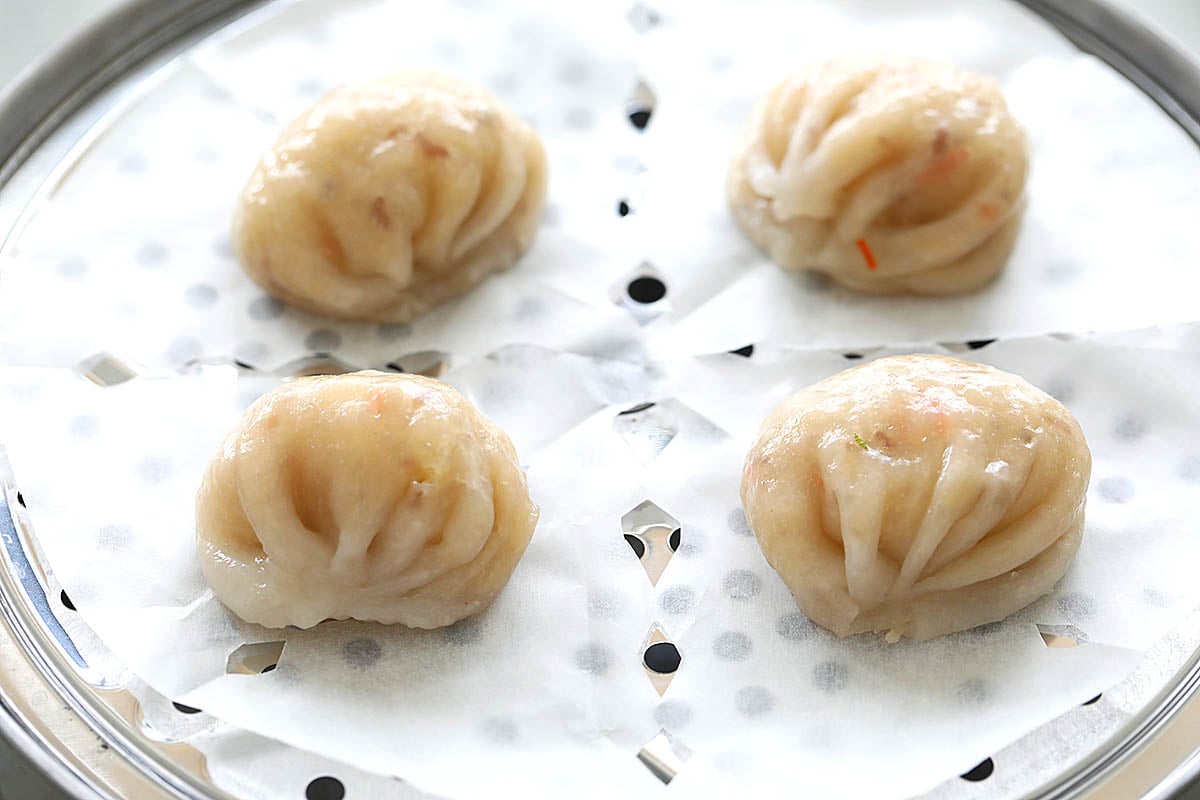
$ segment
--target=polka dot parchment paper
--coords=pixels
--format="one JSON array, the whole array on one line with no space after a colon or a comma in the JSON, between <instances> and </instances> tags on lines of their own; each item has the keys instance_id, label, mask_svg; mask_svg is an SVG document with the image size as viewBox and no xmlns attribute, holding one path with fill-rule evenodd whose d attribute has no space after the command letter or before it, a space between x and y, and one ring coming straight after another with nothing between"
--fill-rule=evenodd
<instances>
[{"instance_id":1,"label":"polka dot parchment paper","mask_svg":"<svg viewBox=\"0 0 1200 800\"><path fill-rule=\"evenodd\" d=\"M109 114L23 223L0 272L0 435L41 547L79 614L133 672L167 697L243 729L450 797L541 796L564 791L583 797L735 794L907 797L961 773L1032 729L1114 685L1200 602L1188 568L1200 553L1189 526L1200 476L1200 337L1189 327L1130 335L1058 334L1191 320L1200 274L1190 223L1200 216L1200 154L1147 98L1024 12L1004 2L704 4L421 3L418 20L410 3L305 1L273 4L209 38L158 71ZM953 353L1018 373L1063 400L1082 422L1096 457L1084 545L1057 591L1004 623L922 644L836 639L805 619L762 557L738 504L740 463L762 416L786 394L867 358L912 351ZM346 367L430 371L455 385L513 436L543 516L528 552L493 609L476 618L433 633L347 621L282 632L241 623L207 592L192 551L193 499L203 468L242 409L317 353ZM437 66L489 86L542 133L551 161L550 203L535 247L517 267L406 327L332 322L279 305L251 283L233 262L227 232L234 202L255 161L283 123L336 82L413 66ZM1033 168L1025 229L1004 277L976 296L936 300L855 297L819 279L782 275L737 234L724 207L723 168L755 95L808 57L899 47L995 74L1032 138ZM666 787L635 756L661 730L688 756ZM680 659L660 696L642 655L664 640ZM221 765L234 756L227 740L197 744ZM97 367L106 351L131 368ZM1077 646L1047 647L1048 634Z\"/></svg>"}]
</instances>

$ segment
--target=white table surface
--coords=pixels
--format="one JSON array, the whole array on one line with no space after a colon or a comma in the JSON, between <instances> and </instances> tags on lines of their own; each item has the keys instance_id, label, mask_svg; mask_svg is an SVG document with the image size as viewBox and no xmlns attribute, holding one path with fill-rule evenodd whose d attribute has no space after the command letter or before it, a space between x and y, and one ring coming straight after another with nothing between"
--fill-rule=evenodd
<instances>
[{"instance_id":1,"label":"white table surface","mask_svg":"<svg viewBox=\"0 0 1200 800\"><path fill-rule=\"evenodd\" d=\"M0 0L0 85L6 84L31 62L97 15L120 4L121 0ZM1163 32L1200 55L1200 0L1112 0L1117 3L1147 18ZM61 800L61 795L48 787L43 780L14 753L4 740L0 737L0 800ZM1200 800L1199 786L1177 800Z\"/></svg>"}]
</instances>

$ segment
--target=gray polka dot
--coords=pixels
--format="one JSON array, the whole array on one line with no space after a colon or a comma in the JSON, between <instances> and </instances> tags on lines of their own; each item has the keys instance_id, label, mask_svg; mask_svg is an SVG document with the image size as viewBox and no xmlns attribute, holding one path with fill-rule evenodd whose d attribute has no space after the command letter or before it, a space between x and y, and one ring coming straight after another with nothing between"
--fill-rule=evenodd
<instances>
[{"instance_id":1,"label":"gray polka dot","mask_svg":"<svg viewBox=\"0 0 1200 800\"><path fill-rule=\"evenodd\" d=\"M342 651L342 658L348 665L357 669L363 669L373 666L380 658L382 654L382 648L377 641L370 639L357 639L344 644Z\"/></svg>"},{"instance_id":2,"label":"gray polka dot","mask_svg":"<svg viewBox=\"0 0 1200 800\"><path fill-rule=\"evenodd\" d=\"M748 717L760 716L769 712L774 708L775 700L773 696L766 688L756 685L741 688L735 695L735 705L738 711Z\"/></svg>"},{"instance_id":3,"label":"gray polka dot","mask_svg":"<svg viewBox=\"0 0 1200 800\"><path fill-rule=\"evenodd\" d=\"M693 716L692 708L684 702L676 700L667 700L660 703L654 710L654 719L661 727L677 730L684 727L689 723Z\"/></svg>"},{"instance_id":4,"label":"gray polka dot","mask_svg":"<svg viewBox=\"0 0 1200 800\"><path fill-rule=\"evenodd\" d=\"M730 530L737 535L746 536L751 536L753 533L743 508L739 507L732 510L727 517L727 523Z\"/></svg>"},{"instance_id":5,"label":"gray polka dot","mask_svg":"<svg viewBox=\"0 0 1200 800\"><path fill-rule=\"evenodd\" d=\"M411 326L404 324L400 324L390 325L386 324L378 326L377 333L380 339L386 341L397 341L409 337L412 332Z\"/></svg>"},{"instance_id":6,"label":"gray polka dot","mask_svg":"<svg viewBox=\"0 0 1200 800\"><path fill-rule=\"evenodd\" d=\"M323 92L325 88L324 82L315 77L310 76L303 79L296 84L296 93L305 97L315 97Z\"/></svg>"},{"instance_id":7,"label":"gray polka dot","mask_svg":"<svg viewBox=\"0 0 1200 800\"><path fill-rule=\"evenodd\" d=\"M222 258L230 259L234 258L234 253L229 236L223 235L214 240L213 245L213 250L216 255Z\"/></svg>"},{"instance_id":8,"label":"gray polka dot","mask_svg":"<svg viewBox=\"0 0 1200 800\"><path fill-rule=\"evenodd\" d=\"M1133 415L1123 415L1117 419L1113 431L1115 437L1122 440L1129 441L1133 441L1142 437L1146 431L1146 425L1145 421L1138 417Z\"/></svg>"},{"instance_id":9,"label":"gray polka dot","mask_svg":"<svg viewBox=\"0 0 1200 800\"><path fill-rule=\"evenodd\" d=\"M208 100L215 103L227 103L232 101L233 97L229 89L219 84L214 83L207 86L204 93Z\"/></svg>"},{"instance_id":10,"label":"gray polka dot","mask_svg":"<svg viewBox=\"0 0 1200 800\"><path fill-rule=\"evenodd\" d=\"M284 309L282 303L270 296L261 296L252 301L247 308L247 312L252 319L262 321L276 319L282 315Z\"/></svg>"},{"instance_id":11,"label":"gray polka dot","mask_svg":"<svg viewBox=\"0 0 1200 800\"><path fill-rule=\"evenodd\" d=\"M968 706L978 706L983 704L990 698L990 691L986 682L980 679L969 679L955 688L955 695L959 702Z\"/></svg>"},{"instance_id":12,"label":"gray polka dot","mask_svg":"<svg viewBox=\"0 0 1200 800\"><path fill-rule=\"evenodd\" d=\"M218 161L220 157L220 152L211 146L200 144L193 151L193 156L197 162L208 164Z\"/></svg>"},{"instance_id":13,"label":"gray polka dot","mask_svg":"<svg viewBox=\"0 0 1200 800\"><path fill-rule=\"evenodd\" d=\"M673 586L664 590L659 598L659 606L669 614L676 615L687 613L694 607L696 598L695 593L689 586Z\"/></svg>"},{"instance_id":14,"label":"gray polka dot","mask_svg":"<svg viewBox=\"0 0 1200 800\"><path fill-rule=\"evenodd\" d=\"M238 343L235 347L235 357L239 360L256 366L265 360L268 350L267 346L263 343L258 341L251 340Z\"/></svg>"},{"instance_id":15,"label":"gray polka dot","mask_svg":"<svg viewBox=\"0 0 1200 800\"><path fill-rule=\"evenodd\" d=\"M185 303L190 307L196 309L202 309L210 307L216 303L218 296L217 290L212 286L205 284L196 284L186 289L184 295Z\"/></svg>"},{"instance_id":16,"label":"gray polka dot","mask_svg":"<svg viewBox=\"0 0 1200 800\"><path fill-rule=\"evenodd\" d=\"M594 675L602 675L610 668L613 662L612 655L606 647L596 644L591 644L577 650L574 656L574 663L580 669Z\"/></svg>"},{"instance_id":17,"label":"gray polka dot","mask_svg":"<svg viewBox=\"0 0 1200 800\"><path fill-rule=\"evenodd\" d=\"M442 39L434 43L433 52L438 59L449 61L457 61L461 55L458 43L450 39Z\"/></svg>"},{"instance_id":18,"label":"gray polka dot","mask_svg":"<svg viewBox=\"0 0 1200 800\"><path fill-rule=\"evenodd\" d=\"M305 344L308 349L314 352L330 352L337 349L342 343L341 336L337 332L330 329L319 329L311 332L305 340Z\"/></svg>"},{"instance_id":19,"label":"gray polka dot","mask_svg":"<svg viewBox=\"0 0 1200 800\"><path fill-rule=\"evenodd\" d=\"M1170 594L1154 588L1148 588L1143 591L1143 598L1147 604L1155 607L1162 608L1168 607L1172 604L1173 598Z\"/></svg>"},{"instance_id":20,"label":"gray polka dot","mask_svg":"<svg viewBox=\"0 0 1200 800\"><path fill-rule=\"evenodd\" d=\"M1089 595L1078 592L1069 592L1058 597L1057 605L1060 612L1075 621L1087 620L1094 616L1096 609L1096 601Z\"/></svg>"},{"instance_id":21,"label":"gray polka dot","mask_svg":"<svg viewBox=\"0 0 1200 800\"><path fill-rule=\"evenodd\" d=\"M442 637L449 643L457 645L465 645L478 641L482 636L482 625L477 617L469 617L441 629Z\"/></svg>"},{"instance_id":22,"label":"gray polka dot","mask_svg":"<svg viewBox=\"0 0 1200 800\"><path fill-rule=\"evenodd\" d=\"M148 161L142 153L132 152L122 155L118 161L118 167L121 171L134 173L143 172L148 168Z\"/></svg>"},{"instance_id":23,"label":"gray polka dot","mask_svg":"<svg viewBox=\"0 0 1200 800\"><path fill-rule=\"evenodd\" d=\"M1179 466L1178 473L1180 478L1184 481L1190 484L1200 484L1200 457L1196 456L1190 456L1182 461Z\"/></svg>"},{"instance_id":24,"label":"gray polka dot","mask_svg":"<svg viewBox=\"0 0 1200 800\"><path fill-rule=\"evenodd\" d=\"M791 641L805 641L813 637L816 630L815 624L801 612L793 612L784 615L777 620L776 631L781 638Z\"/></svg>"},{"instance_id":25,"label":"gray polka dot","mask_svg":"<svg viewBox=\"0 0 1200 800\"><path fill-rule=\"evenodd\" d=\"M172 470L172 463L165 457L156 456L143 459L136 466L137 473L143 480L149 483L160 483L168 478Z\"/></svg>"},{"instance_id":26,"label":"gray polka dot","mask_svg":"<svg viewBox=\"0 0 1200 800\"><path fill-rule=\"evenodd\" d=\"M680 545L676 554L688 559L693 558L701 554L704 550L706 546L707 540L704 534L699 530L695 528L689 528L685 536L681 535Z\"/></svg>"},{"instance_id":27,"label":"gray polka dot","mask_svg":"<svg viewBox=\"0 0 1200 800\"><path fill-rule=\"evenodd\" d=\"M1043 271L1046 280L1051 283L1065 283L1074 279L1079 274L1079 269L1077 265L1063 262L1049 264Z\"/></svg>"},{"instance_id":28,"label":"gray polka dot","mask_svg":"<svg viewBox=\"0 0 1200 800\"><path fill-rule=\"evenodd\" d=\"M78 256L65 259L57 264L57 274L65 280L74 281L78 281L82 279L88 271L88 263Z\"/></svg>"},{"instance_id":29,"label":"gray polka dot","mask_svg":"<svg viewBox=\"0 0 1200 800\"><path fill-rule=\"evenodd\" d=\"M1119 476L1102 478L1097 485L1098 492L1102 498L1108 501L1119 504L1128 502L1135 494L1134 485L1130 479Z\"/></svg>"},{"instance_id":30,"label":"gray polka dot","mask_svg":"<svg viewBox=\"0 0 1200 800\"><path fill-rule=\"evenodd\" d=\"M618 616L624 605L623 598L616 592L605 589L601 589L590 593L588 600L588 612L591 616L603 619L611 619Z\"/></svg>"},{"instance_id":31,"label":"gray polka dot","mask_svg":"<svg viewBox=\"0 0 1200 800\"><path fill-rule=\"evenodd\" d=\"M531 320L543 315L546 309L546 305L542 298L531 295L524 297L519 301L514 309L514 316L517 320L524 321Z\"/></svg>"},{"instance_id":32,"label":"gray polka dot","mask_svg":"<svg viewBox=\"0 0 1200 800\"><path fill-rule=\"evenodd\" d=\"M71 419L68 424L68 430L71 436L81 439L88 439L95 435L99 428L99 422L95 417L88 415L80 415Z\"/></svg>"},{"instance_id":33,"label":"gray polka dot","mask_svg":"<svg viewBox=\"0 0 1200 800\"><path fill-rule=\"evenodd\" d=\"M174 340L168 345L167 352L168 358L174 362L179 363L188 361L196 358L202 353L202 347L200 343L193 338L184 336Z\"/></svg>"},{"instance_id":34,"label":"gray polka dot","mask_svg":"<svg viewBox=\"0 0 1200 800\"><path fill-rule=\"evenodd\" d=\"M518 740L519 736L517 725L510 718L494 717L485 720L482 724L482 735L488 740L496 744L509 745L513 744Z\"/></svg>"},{"instance_id":35,"label":"gray polka dot","mask_svg":"<svg viewBox=\"0 0 1200 800\"><path fill-rule=\"evenodd\" d=\"M516 73L499 73L489 78L488 85L491 90L502 95L514 93L520 84Z\"/></svg>"},{"instance_id":36,"label":"gray polka dot","mask_svg":"<svg viewBox=\"0 0 1200 800\"><path fill-rule=\"evenodd\" d=\"M559 225L562 219L562 215L561 208L554 204L548 204L545 208L543 214L542 224L547 227L553 227Z\"/></svg>"},{"instance_id":37,"label":"gray polka dot","mask_svg":"<svg viewBox=\"0 0 1200 800\"><path fill-rule=\"evenodd\" d=\"M723 589L726 595L734 599L748 599L757 595L761 589L761 579L755 574L747 570L733 570L727 574L723 582Z\"/></svg>"},{"instance_id":38,"label":"gray polka dot","mask_svg":"<svg viewBox=\"0 0 1200 800\"><path fill-rule=\"evenodd\" d=\"M728 54L722 53L713 53L708 60L708 69L714 72L723 72L728 70L732 63L732 59Z\"/></svg>"},{"instance_id":39,"label":"gray polka dot","mask_svg":"<svg viewBox=\"0 0 1200 800\"><path fill-rule=\"evenodd\" d=\"M591 111L584 107L570 107L565 113L563 119L563 124L569 129L577 131L584 131L590 129L593 125L594 121L594 117Z\"/></svg>"},{"instance_id":40,"label":"gray polka dot","mask_svg":"<svg viewBox=\"0 0 1200 800\"><path fill-rule=\"evenodd\" d=\"M846 666L839 662L828 661L817 664L812 670L812 682L815 687L827 693L833 693L843 690L848 685L848 671Z\"/></svg>"},{"instance_id":41,"label":"gray polka dot","mask_svg":"<svg viewBox=\"0 0 1200 800\"><path fill-rule=\"evenodd\" d=\"M727 661L742 661L749 657L752 647L751 639L743 633L734 631L726 631L718 636L713 642L713 652L719 659Z\"/></svg>"},{"instance_id":42,"label":"gray polka dot","mask_svg":"<svg viewBox=\"0 0 1200 800\"><path fill-rule=\"evenodd\" d=\"M143 266L152 268L160 266L165 262L168 254L167 248L160 243L154 242L149 242L140 247L136 253L135 257L139 264Z\"/></svg>"},{"instance_id":43,"label":"gray polka dot","mask_svg":"<svg viewBox=\"0 0 1200 800\"><path fill-rule=\"evenodd\" d=\"M1069 403L1075 397L1075 388L1071 382L1062 378L1058 378L1047 382L1045 389L1046 393L1057 400L1061 403Z\"/></svg>"},{"instance_id":44,"label":"gray polka dot","mask_svg":"<svg viewBox=\"0 0 1200 800\"><path fill-rule=\"evenodd\" d=\"M558 77L564 83L570 86L578 86L583 84L589 79L590 69L586 62L573 59L567 59L560 64L558 71Z\"/></svg>"},{"instance_id":45,"label":"gray polka dot","mask_svg":"<svg viewBox=\"0 0 1200 800\"><path fill-rule=\"evenodd\" d=\"M101 548L113 551L125 550L129 545L132 534L130 529L126 526L116 525L106 525L100 529L97 539L98 543Z\"/></svg>"},{"instance_id":46,"label":"gray polka dot","mask_svg":"<svg viewBox=\"0 0 1200 800\"><path fill-rule=\"evenodd\" d=\"M967 633L980 637L986 637L998 632L1003 626L1003 622L990 622L968 630Z\"/></svg>"}]
</instances>

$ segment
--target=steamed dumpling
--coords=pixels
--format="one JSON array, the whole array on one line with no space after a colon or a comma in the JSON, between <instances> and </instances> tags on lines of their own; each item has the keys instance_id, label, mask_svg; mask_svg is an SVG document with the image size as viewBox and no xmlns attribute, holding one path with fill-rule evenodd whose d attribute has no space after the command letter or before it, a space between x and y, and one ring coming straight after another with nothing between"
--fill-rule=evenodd
<instances>
[{"instance_id":1,"label":"steamed dumpling","mask_svg":"<svg viewBox=\"0 0 1200 800\"><path fill-rule=\"evenodd\" d=\"M840 59L825 63L781 82L760 102L731 163L727 189L733 216L746 235L783 268L822 271L849 288L874 293L954 294L977 289L998 275L1013 249L1023 211L1028 155L1026 136L1009 112L999 87L993 80L949 65L911 58L893 59Z\"/></svg>"},{"instance_id":2,"label":"steamed dumpling","mask_svg":"<svg viewBox=\"0 0 1200 800\"><path fill-rule=\"evenodd\" d=\"M337 88L288 125L252 173L235 214L233 244L241 264L254 280L278 299L328 316L393 323L408 322L433 306L470 289L492 273L509 268L531 245L546 202L547 159L537 134L485 90L443 75L410 74Z\"/></svg>"},{"instance_id":3,"label":"steamed dumpling","mask_svg":"<svg viewBox=\"0 0 1200 800\"><path fill-rule=\"evenodd\" d=\"M1066 570L1080 544L1092 458L1079 425L1060 403L1018 377L986 366L941 356L914 355L886 358L845 371L789 397L768 416L745 462L741 490L747 517L769 563L778 572L808 617L841 636L873 631L922 640L1000 620L1050 591Z\"/></svg>"},{"instance_id":4,"label":"steamed dumpling","mask_svg":"<svg viewBox=\"0 0 1200 800\"><path fill-rule=\"evenodd\" d=\"M263 396L247 410L209 466L197 496L197 544L202 570L216 596L244 620L274 627L310 627L326 619L354 618L425 628L444 626L485 609L504 587L529 542L538 517L510 440L452 387L420 376L362 372L293 380Z\"/></svg>"}]
</instances>

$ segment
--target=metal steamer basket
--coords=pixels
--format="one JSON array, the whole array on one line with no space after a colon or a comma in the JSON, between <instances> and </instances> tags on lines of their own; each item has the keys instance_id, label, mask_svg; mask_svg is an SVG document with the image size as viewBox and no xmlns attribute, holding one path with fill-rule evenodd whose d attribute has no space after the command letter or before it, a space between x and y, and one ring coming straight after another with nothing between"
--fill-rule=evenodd
<instances>
[{"instance_id":1,"label":"metal steamer basket","mask_svg":"<svg viewBox=\"0 0 1200 800\"><path fill-rule=\"evenodd\" d=\"M288 752L290 765L303 765L302 771L279 770L257 784L258 793L278 798L409 797L420 794L395 778L370 774L319 755L300 752L237 729L158 694L117 662L75 614L68 596L56 582L30 530L21 493L9 483L0 498L0 731L37 770L68 796L80 798L233 797L245 791L235 759L217 766L195 746L197 737L231 746L254 739L256 747ZM951 776L928 797L1158 798L1177 795L1200 771L1200 613L1194 613L1182 627L1158 645L1133 675L1101 696L1025 736L962 776ZM157 67L215 29L261 5L264 0L134 0L106 16L28 71L0 97L0 252L19 226L26 209L68 164L67 155L127 93ZM1200 146L1200 65L1138 21L1098 0L1019 0L1086 51L1103 59L1148 95ZM669 781L675 767L669 754L646 750L637 755L657 777Z\"/></svg>"}]
</instances>

